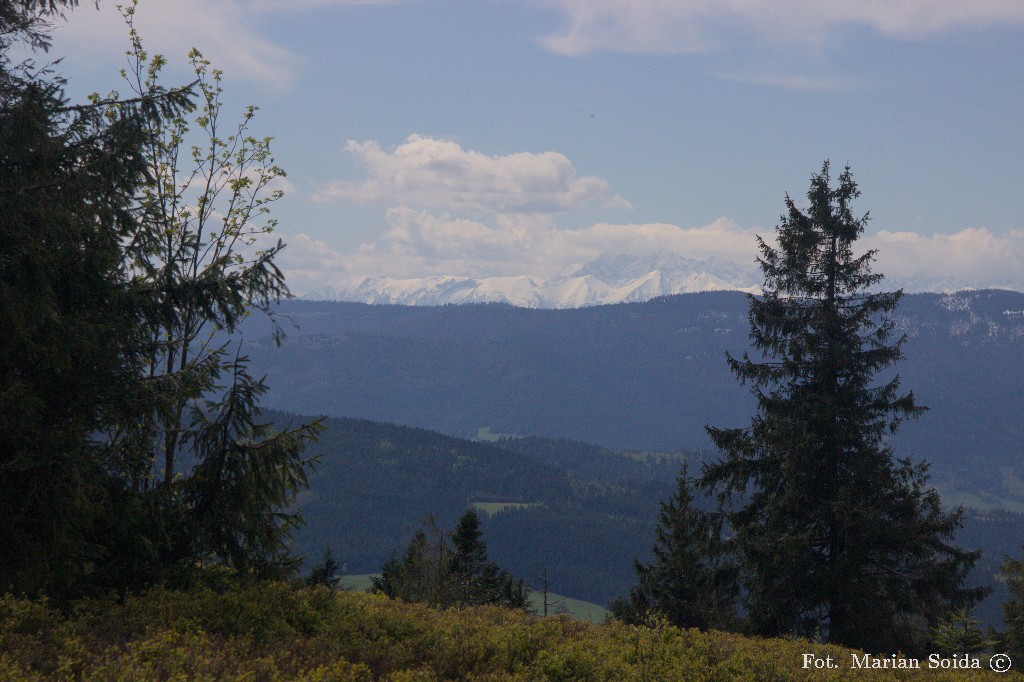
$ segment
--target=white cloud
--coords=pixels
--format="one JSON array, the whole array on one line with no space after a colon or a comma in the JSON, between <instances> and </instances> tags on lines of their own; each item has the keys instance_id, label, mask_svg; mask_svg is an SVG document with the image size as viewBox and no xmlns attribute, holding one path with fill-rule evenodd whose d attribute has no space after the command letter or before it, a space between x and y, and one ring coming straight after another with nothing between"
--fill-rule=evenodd
<instances>
[{"instance_id":1,"label":"white cloud","mask_svg":"<svg viewBox=\"0 0 1024 682\"><path fill-rule=\"evenodd\" d=\"M289 0L285 2L278 0L246 0L247 7L255 11L280 12L306 11L314 9L344 6L375 6L420 4L426 0Z\"/></svg>"},{"instance_id":2,"label":"white cloud","mask_svg":"<svg viewBox=\"0 0 1024 682\"><path fill-rule=\"evenodd\" d=\"M388 229L377 242L363 244L353 252L341 254L323 243L303 235L284 252L288 259L282 261L290 282L295 274L311 284L293 285L295 292L335 285L350 276L377 275L400 278L448 275L479 277L528 275L550 278L572 266L587 262L606 252L641 255L657 252L669 252L696 259L717 258L747 267L752 264L756 254L754 230L740 228L729 220L720 219L707 226L684 228L668 224L600 224L577 230L558 229L548 216L513 215L499 216L490 224L406 207L396 207L387 212Z\"/></svg>"},{"instance_id":3,"label":"white cloud","mask_svg":"<svg viewBox=\"0 0 1024 682\"><path fill-rule=\"evenodd\" d=\"M897 284L918 288L914 283L935 283L947 282L950 287L1002 287L1024 290L1024 229L997 234L985 228L968 228L956 233L927 235L906 231L895 232L883 230L865 238L865 246L879 250L875 269Z\"/></svg>"},{"instance_id":4,"label":"white cloud","mask_svg":"<svg viewBox=\"0 0 1024 682\"><path fill-rule=\"evenodd\" d=\"M600 201L606 205L629 206L623 199L610 193L607 182L599 178L578 176L570 160L563 154L551 151L540 153L520 152L502 156L491 156L472 150L465 150L455 142L411 134L401 145L389 150L374 141L361 142L350 140L344 148L367 172L368 178L361 182L335 181L322 188L315 197L322 201L341 200L363 203L383 202L423 208L438 208L475 213L545 213L575 209L589 202Z\"/></svg>"},{"instance_id":5,"label":"white cloud","mask_svg":"<svg viewBox=\"0 0 1024 682\"><path fill-rule=\"evenodd\" d=\"M287 285L293 294L302 295L331 283L339 282L347 271L347 260L345 256L323 241L302 233L290 235L275 232L270 234L260 234L252 247L242 247L247 252L269 248L276 244L279 238L287 245L274 260L277 265L285 273Z\"/></svg>"},{"instance_id":6,"label":"white cloud","mask_svg":"<svg viewBox=\"0 0 1024 682\"><path fill-rule=\"evenodd\" d=\"M751 37L773 43L796 43L821 46L832 30L845 25L862 26L899 39L917 39L947 30L1024 23L1024 3L1015 0L644 0L527 0L555 8L564 16L565 24L561 30L542 39L542 44L556 53L575 55L596 51L660 54L704 53L724 48L732 41L749 41Z\"/></svg>"},{"instance_id":7,"label":"white cloud","mask_svg":"<svg viewBox=\"0 0 1024 682\"><path fill-rule=\"evenodd\" d=\"M324 242L302 234L283 238L289 244L278 260L296 294L339 285L355 276L380 275L396 278L413 278L440 275L483 277L530 275L546 280L605 253L639 255L669 253L700 260L712 259L733 265L742 272L753 268L756 255L755 233L771 239L772 230L742 228L724 217L704 226L689 228L668 224L598 224L578 230L558 229L548 217L504 216L489 224L399 206L388 211L388 229L378 241L364 244L350 253L341 253ZM890 287L902 286L911 291L995 287L1024 289L1024 230L998 235L984 228L970 228L954 234L931 234L883 231L864 237L860 249L879 248L875 269L884 274Z\"/></svg>"}]
</instances>

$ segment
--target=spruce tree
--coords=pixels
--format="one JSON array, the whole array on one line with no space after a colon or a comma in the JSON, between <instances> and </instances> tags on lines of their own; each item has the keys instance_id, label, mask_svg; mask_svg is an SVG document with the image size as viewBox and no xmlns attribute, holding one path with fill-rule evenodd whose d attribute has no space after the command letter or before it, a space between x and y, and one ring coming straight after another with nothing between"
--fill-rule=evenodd
<instances>
[{"instance_id":1,"label":"spruce tree","mask_svg":"<svg viewBox=\"0 0 1024 682\"><path fill-rule=\"evenodd\" d=\"M527 608L528 596L524 581L513 577L488 558L478 516L471 508L459 520L455 531L449 534L437 527L433 515L428 516L409 544L401 560L394 555L384 564L380 577L373 580L373 591L411 602L423 602L441 606L491 604L517 608ZM425 530L429 526L435 541L429 541ZM450 538L452 547L445 541Z\"/></svg>"},{"instance_id":2,"label":"spruce tree","mask_svg":"<svg viewBox=\"0 0 1024 682\"><path fill-rule=\"evenodd\" d=\"M668 501L662 503L653 548L654 562L647 564L634 561L639 584L632 589L628 598L614 601L611 611L620 619L630 624L641 624L657 613L678 627L725 628L734 623L735 586L734 569L723 554L722 523L719 515L696 508L693 504L694 481L688 476L688 469L685 463L677 481L677 490Z\"/></svg>"},{"instance_id":3,"label":"spruce tree","mask_svg":"<svg viewBox=\"0 0 1024 682\"><path fill-rule=\"evenodd\" d=\"M993 638L986 634L981 625L980 621L973 617L973 607L969 603L947 613L945 619L934 629L933 644L935 651L945 656L951 656L957 654L976 654L990 648L994 643Z\"/></svg>"},{"instance_id":4,"label":"spruce tree","mask_svg":"<svg viewBox=\"0 0 1024 682\"><path fill-rule=\"evenodd\" d=\"M248 109L234 135L222 138L215 130L220 94L218 71L206 76L206 62L193 53L198 80L191 86L166 89L155 81L164 58L147 56L133 29L134 97L92 97L88 104L72 105L64 97L64 81L27 59L15 64L11 55L17 45L46 49L50 21L77 0L22 0L0 4L0 509L0 545L17 549L0 566L0 591L43 593L61 602L86 594L191 578L200 566L219 561L250 575L279 574L295 564L288 554L291 529L299 520L293 504L310 464L301 453L321 428L317 422L277 433L259 416L258 401L266 386L246 372L246 359L221 342L252 309L263 310L289 293L274 259L282 243L257 251L253 240L273 228L265 203L280 196L267 186L281 174L269 153L269 139L254 139L247 131L254 108ZM184 163L188 113L209 138L208 148L193 148L192 159L201 169L184 188L172 160ZM196 113L191 98L198 93L205 111Z\"/></svg>"},{"instance_id":5,"label":"spruce tree","mask_svg":"<svg viewBox=\"0 0 1024 682\"><path fill-rule=\"evenodd\" d=\"M899 375L877 382L875 376L901 359L905 337L895 337L891 316L903 292L875 293L884 276L871 271L874 250L856 256L853 245L863 232L869 216L855 217L851 204L860 194L848 167L831 187L828 161L811 181L806 212L786 196L787 211L777 228L778 249L758 238L765 293L750 297L750 338L761 359L726 357L739 382L750 385L758 406L749 428L706 429L722 456L703 471L702 486L717 493L733 535L729 543L741 560L740 583L748 626L755 634L819 636L828 641L872 651L923 652L932 629L950 608L980 595L964 587L965 576L978 557L951 545L954 531L961 525L961 510L944 512L937 492L927 486L927 465L896 458L888 438L904 420L923 413L912 393L902 393Z\"/></svg>"},{"instance_id":6,"label":"spruce tree","mask_svg":"<svg viewBox=\"0 0 1024 682\"><path fill-rule=\"evenodd\" d=\"M321 559L311 570L305 580L306 585L310 586L323 585L333 588L337 588L341 578L341 573L343 569L337 562L329 546L325 551Z\"/></svg>"},{"instance_id":7,"label":"spruce tree","mask_svg":"<svg viewBox=\"0 0 1024 682\"><path fill-rule=\"evenodd\" d=\"M450 568L459 599L466 603L476 603L484 600L486 594L494 589L494 584L490 586L486 569L488 560L486 544L483 540L479 517L474 510L470 509L460 518L452 535L453 554Z\"/></svg>"},{"instance_id":8,"label":"spruce tree","mask_svg":"<svg viewBox=\"0 0 1024 682\"><path fill-rule=\"evenodd\" d=\"M146 180L144 152L146 122L155 116L178 114L189 106L187 89L146 94L111 113L98 106L68 104L64 81L30 59L12 60L16 47L47 48L49 21L75 1L25 0L0 5L0 516L0 545L8 551L0 565L0 591L44 593L59 602L93 590L105 590L120 574L109 568L115 554L146 543L139 541L147 523L121 478L126 463L103 435L134 416L141 393L139 298L130 286L122 250L135 231L134 197Z\"/></svg>"},{"instance_id":9,"label":"spruce tree","mask_svg":"<svg viewBox=\"0 0 1024 682\"><path fill-rule=\"evenodd\" d=\"M503 605L512 608L526 608L528 601L524 580L513 577L489 559L478 513L473 509L469 509L460 518L451 536L453 550L450 566L450 573L457 602L467 604L490 604Z\"/></svg>"}]
</instances>

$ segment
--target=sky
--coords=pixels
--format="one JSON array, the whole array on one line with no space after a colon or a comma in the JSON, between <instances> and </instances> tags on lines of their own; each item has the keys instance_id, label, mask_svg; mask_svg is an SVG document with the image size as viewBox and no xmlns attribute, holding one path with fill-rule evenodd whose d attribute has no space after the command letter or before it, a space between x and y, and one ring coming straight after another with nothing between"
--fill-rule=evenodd
<instances>
[{"instance_id":1,"label":"sky","mask_svg":"<svg viewBox=\"0 0 1024 682\"><path fill-rule=\"evenodd\" d=\"M603 253L646 255L654 251L751 265L756 257L755 235L771 238L788 196L804 207L810 179L830 159L834 176L848 164L863 194L853 208L872 217L861 243L879 251L875 268L908 289L1000 286L1024 290L1024 3L1019 0L237 0L141 0L134 19L147 50L167 56L166 84L188 81L187 52L195 46L224 74L226 118L237 118L248 103L259 106L252 130L273 137L274 157L287 173L285 197L272 206L279 236L289 244L279 260L297 295L357 276L556 276ZM111 0L99 0L99 11L87 0L59 23L48 59L58 59L72 98L124 88L118 77L128 43L124 22Z\"/></svg>"}]
</instances>

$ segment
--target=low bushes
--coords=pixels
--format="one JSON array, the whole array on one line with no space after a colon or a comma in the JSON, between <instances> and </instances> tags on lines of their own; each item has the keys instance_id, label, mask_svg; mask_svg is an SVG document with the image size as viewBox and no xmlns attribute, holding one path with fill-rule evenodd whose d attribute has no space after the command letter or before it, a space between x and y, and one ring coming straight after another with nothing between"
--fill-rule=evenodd
<instances>
[{"instance_id":1,"label":"low bushes","mask_svg":"<svg viewBox=\"0 0 1024 682\"><path fill-rule=\"evenodd\" d=\"M0 679L15 681L72 680L93 681L206 680L339 682L437 680L614 680L623 682L653 680L822 680L961 679L974 676L1013 679L983 671L874 671L850 669L850 651L796 640L758 639L717 632L678 629L670 626L636 627L614 622L593 626L561 617L541 618L495 606L438 610L367 594L334 591L326 587L298 588L282 582L227 589L204 588L186 592L157 589L121 600L109 599L81 601L66 615L41 602L7 596L0 599ZM803 670L803 653L832 657L841 667L833 670Z\"/></svg>"}]
</instances>

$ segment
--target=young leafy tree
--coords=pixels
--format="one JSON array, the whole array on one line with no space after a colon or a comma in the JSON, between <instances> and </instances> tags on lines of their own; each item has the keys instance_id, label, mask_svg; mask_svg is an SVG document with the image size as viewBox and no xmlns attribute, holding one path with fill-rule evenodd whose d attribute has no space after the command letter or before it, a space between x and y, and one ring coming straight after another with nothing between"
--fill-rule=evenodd
<instances>
[{"instance_id":1,"label":"young leafy tree","mask_svg":"<svg viewBox=\"0 0 1024 682\"><path fill-rule=\"evenodd\" d=\"M627 599L616 600L611 609L618 618L630 624L643 624L657 614L678 627L727 628L735 623L735 568L723 555L722 522L718 515L693 507L693 482L685 464L677 480L678 489L669 500L661 504L653 549L654 563L633 562L639 580Z\"/></svg>"},{"instance_id":2,"label":"young leafy tree","mask_svg":"<svg viewBox=\"0 0 1024 682\"><path fill-rule=\"evenodd\" d=\"M926 465L896 458L887 439L903 421L923 413L911 393L902 393L899 376L877 383L875 376L901 359L904 338L895 338L891 315L902 292L872 293L884 276L872 272L873 250L856 256L853 248L869 217L855 217L851 204L860 194L847 167L832 188L827 161L811 181L808 210L802 212L787 195L787 210L777 229L778 249L759 239L760 263L765 278L764 295L750 298L751 340L763 359L726 357L733 372L757 397L757 412L748 428L706 429L723 457L706 467L700 484L717 493L733 534L729 544L742 560L740 582L749 629L763 635L821 636L828 641L872 651L920 652L926 649L930 632L950 608L980 595L964 587L965 576L978 557L951 545L962 511L944 512L938 494L927 486Z\"/></svg>"},{"instance_id":3,"label":"young leafy tree","mask_svg":"<svg viewBox=\"0 0 1024 682\"><path fill-rule=\"evenodd\" d=\"M170 526L163 562L221 561L248 574L265 575L296 566L288 554L291 530L301 518L287 510L306 483L306 473L313 460L303 459L303 450L322 428L319 421L278 432L260 417L259 398L267 390L262 380L250 376L233 335L241 321L256 311L273 318L273 304L291 295L274 260L284 245L279 240L261 248L277 222L268 216L270 203L283 196L275 184L284 175L270 153L270 138L256 138L248 130L257 108L247 107L239 124L226 130L222 120L221 75L194 49L190 54L199 101L195 112L148 120L145 149L148 181L137 195L137 229L126 249L133 287L147 297L143 318L149 335L143 349L148 362L143 372L152 393L147 413L117 433L125 451L137 454L132 469L133 487L151 494ZM167 60L147 53L133 24L137 1L122 9L130 32L129 69L122 73L136 96L159 88L159 76ZM120 105L115 96L109 106L114 113ZM275 322L275 340L283 337Z\"/></svg>"}]
</instances>

